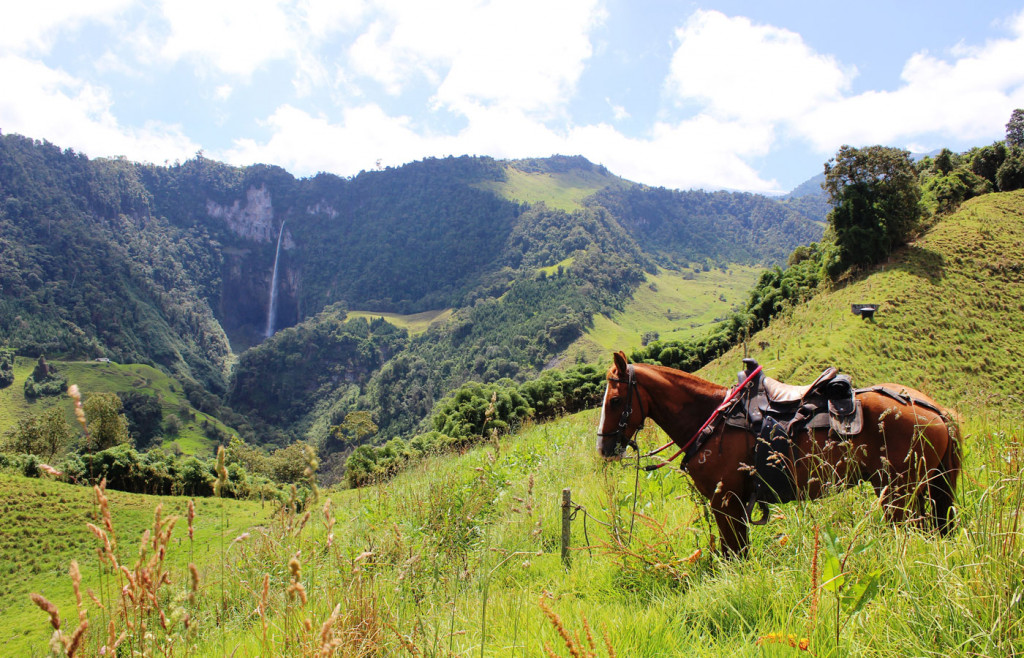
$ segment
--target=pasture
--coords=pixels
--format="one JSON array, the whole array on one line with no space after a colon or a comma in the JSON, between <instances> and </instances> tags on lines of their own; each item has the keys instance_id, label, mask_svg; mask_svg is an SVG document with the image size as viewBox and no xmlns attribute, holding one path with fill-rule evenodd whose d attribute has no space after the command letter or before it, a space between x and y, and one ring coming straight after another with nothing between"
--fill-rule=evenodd
<instances>
[{"instance_id":1,"label":"pasture","mask_svg":"<svg viewBox=\"0 0 1024 658\"><path fill-rule=\"evenodd\" d=\"M258 510L229 501L204 500L195 522L211 530L190 549L180 518L168 546L170 581L159 599L171 623L165 631L152 611L148 636L124 629L132 650L198 655L314 655L326 647L337 655L502 656L589 655L646 656L794 655L803 642L814 655L1009 655L1023 651L1021 620L1024 564L1018 515L1024 502L1022 428L973 415L963 423L965 457L956 531L942 539L915 526L888 525L869 487L851 489L820 501L775 506L771 523L753 530L750 556L742 560L723 559L713 548L708 510L685 476L674 468L637 476L630 462L605 464L594 451L595 410L520 431L457 456L431 457L391 480L363 489L325 492L303 510L287 506L271 521L259 516L243 537L241 523ZM47 616L31 605L22 587L4 594L5 615L44 653ZM69 630L77 624L70 580L59 578L60 567L48 567L47 582ZM572 524L571 567L563 566L560 555L562 488L581 506ZM134 526L115 517L122 549L129 556L146 513L139 509ZM77 559L83 573L99 571L94 551L79 546L59 559ZM111 509L157 504L157 500L111 494ZM181 595L191 588L187 561L194 560L202 574L193 604ZM661 433L649 427L640 436L644 449L663 442ZM28 481L58 495L89 490ZM109 634L89 632L86 645L98 649ZM87 600L84 605L90 620L108 619ZM75 514L82 525L96 514L85 505ZM231 527L220 532L220 515Z\"/></svg>"}]
</instances>

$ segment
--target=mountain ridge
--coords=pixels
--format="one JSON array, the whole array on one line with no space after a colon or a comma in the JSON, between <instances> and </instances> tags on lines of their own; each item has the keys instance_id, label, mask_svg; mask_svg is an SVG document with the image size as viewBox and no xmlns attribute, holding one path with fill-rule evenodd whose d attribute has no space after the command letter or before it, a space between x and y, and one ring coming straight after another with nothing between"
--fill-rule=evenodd
<instances>
[{"instance_id":1,"label":"mountain ridge","mask_svg":"<svg viewBox=\"0 0 1024 658\"><path fill-rule=\"evenodd\" d=\"M633 184L578 156L506 161L467 156L432 159L344 178L326 174L300 179L275 166L232 167L201 156L168 167L87 157L49 143L9 134L0 136L0 225L5 257L0 262L0 337L23 356L103 357L158 366L181 379L195 407L212 411L240 378L260 379L234 363L240 353L264 342L274 281L278 330L298 325L333 307L404 314L452 308L453 318L409 342L420 351L410 361L421 375L423 400L435 400L451 386L473 378L524 377L540 370L587 330L595 314L618 310L656 263L664 267L779 263L796 245L819 237L822 225L767 197L732 193L679 192ZM363 381L356 397L378 390ZM409 416L393 427L408 430L414 419Z\"/></svg>"}]
</instances>

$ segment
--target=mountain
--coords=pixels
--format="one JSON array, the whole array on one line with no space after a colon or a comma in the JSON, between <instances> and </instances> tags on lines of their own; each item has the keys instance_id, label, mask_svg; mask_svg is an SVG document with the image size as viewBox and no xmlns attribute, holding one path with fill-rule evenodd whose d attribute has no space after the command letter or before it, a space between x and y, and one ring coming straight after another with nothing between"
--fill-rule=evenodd
<instances>
[{"instance_id":1,"label":"mountain","mask_svg":"<svg viewBox=\"0 0 1024 658\"><path fill-rule=\"evenodd\" d=\"M448 389L470 379L524 378L550 365L592 325L594 317L620 311L647 274L661 268L737 263L763 266L782 262L793 247L820 237L822 217L809 217L777 201L759 195L672 191L633 184L578 156L502 161L481 157L432 159L346 178L323 174L301 180L274 166L231 167L202 156L169 166L96 159L15 134L0 136L0 287L0 342L24 356L95 358L154 365L178 377L196 409L226 413L225 401L251 420L232 417L229 425L279 443L305 436L322 442L339 419L356 407L374 411L383 432L408 433ZM416 336L377 323L352 324L348 310L409 314L443 309L447 320Z\"/></svg>"}]
</instances>

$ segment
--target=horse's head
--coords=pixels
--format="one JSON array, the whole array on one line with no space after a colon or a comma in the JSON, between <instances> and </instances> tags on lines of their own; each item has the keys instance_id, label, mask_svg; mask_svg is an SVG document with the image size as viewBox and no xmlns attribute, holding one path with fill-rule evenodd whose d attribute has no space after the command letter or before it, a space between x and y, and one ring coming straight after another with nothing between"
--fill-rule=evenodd
<instances>
[{"instance_id":1,"label":"horse's head","mask_svg":"<svg viewBox=\"0 0 1024 658\"><path fill-rule=\"evenodd\" d=\"M633 438L644 422L645 416L636 379L635 369L627 363L625 355L620 351L614 355L614 362L607 374L607 386L603 401L601 415L597 431L597 450L607 460L619 460L630 445L637 451L637 446Z\"/></svg>"}]
</instances>

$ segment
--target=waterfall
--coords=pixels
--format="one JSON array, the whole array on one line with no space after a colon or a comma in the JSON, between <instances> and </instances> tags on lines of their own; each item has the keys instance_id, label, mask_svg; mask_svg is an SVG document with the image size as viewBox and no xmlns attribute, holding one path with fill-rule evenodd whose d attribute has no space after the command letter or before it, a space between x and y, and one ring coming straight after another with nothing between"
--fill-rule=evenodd
<instances>
[{"instance_id":1,"label":"waterfall","mask_svg":"<svg viewBox=\"0 0 1024 658\"><path fill-rule=\"evenodd\" d=\"M276 247L273 271L271 283L265 336L268 338L273 335L275 329L277 297L278 269L279 259L282 239L285 222L282 222L280 229Z\"/></svg>"}]
</instances>

